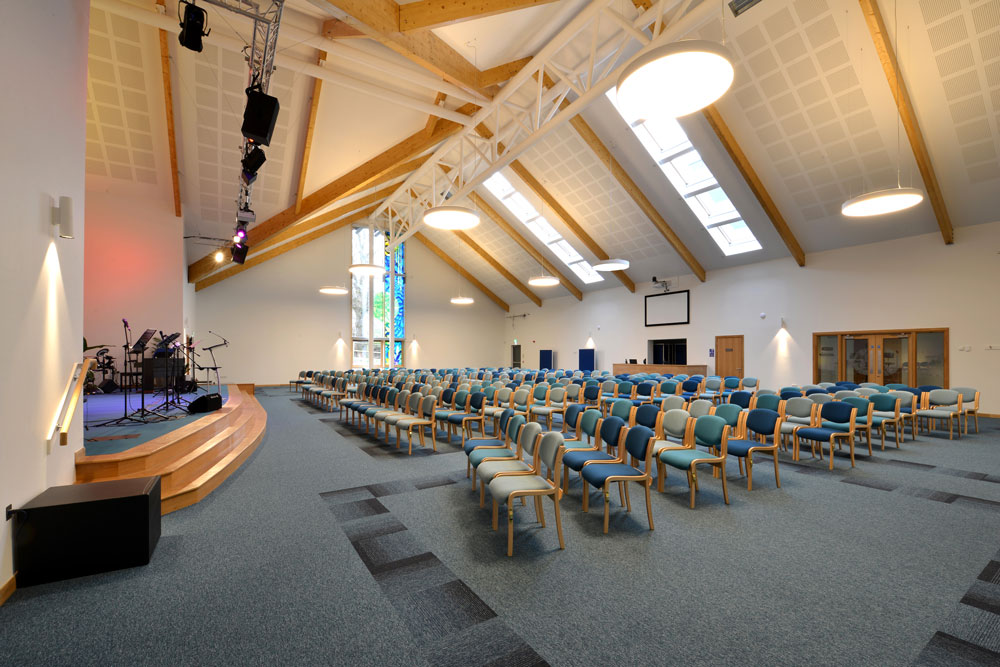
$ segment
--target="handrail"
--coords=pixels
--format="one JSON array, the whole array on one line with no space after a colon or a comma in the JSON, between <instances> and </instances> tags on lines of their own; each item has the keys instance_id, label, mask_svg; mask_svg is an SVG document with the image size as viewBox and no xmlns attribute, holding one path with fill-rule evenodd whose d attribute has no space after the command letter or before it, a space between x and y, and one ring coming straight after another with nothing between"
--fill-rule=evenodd
<instances>
[{"instance_id":1,"label":"handrail","mask_svg":"<svg viewBox=\"0 0 1000 667\"><path fill-rule=\"evenodd\" d=\"M74 414L85 384L87 374L96 363L95 358L87 358L82 362L76 362L74 366L59 404L59 407L46 441L51 444L58 430L60 446L66 446L68 442L68 434Z\"/></svg>"}]
</instances>

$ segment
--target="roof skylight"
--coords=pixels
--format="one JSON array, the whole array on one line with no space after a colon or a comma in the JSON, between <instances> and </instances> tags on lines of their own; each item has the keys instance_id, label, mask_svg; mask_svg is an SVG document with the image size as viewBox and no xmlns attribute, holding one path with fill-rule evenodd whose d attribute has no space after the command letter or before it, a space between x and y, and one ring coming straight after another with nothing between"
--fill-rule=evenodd
<instances>
[{"instance_id":1,"label":"roof skylight","mask_svg":"<svg viewBox=\"0 0 1000 667\"><path fill-rule=\"evenodd\" d=\"M586 284L603 281L604 279L577 251L566 239L562 237L534 207L501 173L497 172L483 182L487 189L504 204L511 213L523 224Z\"/></svg>"},{"instance_id":2,"label":"roof skylight","mask_svg":"<svg viewBox=\"0 0 1000 667\"><path fill-rule=\"evenodd\" d=\"M661 170L726 256L758 250L762 247L698 153L677 121L671 118L638 122L630 128L648 152L660 166ZM607 93L608 98L620 113L613 87Z\"/></svg>"}]
</instances>

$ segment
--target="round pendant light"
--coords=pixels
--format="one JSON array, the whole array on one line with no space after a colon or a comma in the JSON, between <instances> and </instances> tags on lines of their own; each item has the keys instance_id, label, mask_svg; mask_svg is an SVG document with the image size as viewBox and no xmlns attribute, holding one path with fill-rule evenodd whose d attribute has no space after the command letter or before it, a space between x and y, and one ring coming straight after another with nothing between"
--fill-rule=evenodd
<instances>
[{"instance_id":1,"label":"round pendant light","mask_svg":"<svg viewBox=\"0 0 1000 667\"><path fill-rule=\"evenodd\" d=\"M532 286L541 287L549 287L559 285L560 281L557 277L549 275L543 274L542 275L532 276L527 283Z\"/></svg>"},{"instance_id":2,"label":"round pendant light","mask_svg":"<svg viewBox=\"0 0 1000 667\"><path fill-rule=\"evenodd\" d=\"M673 118L689 114L705 107L719 99L731 87L735 72L731 56L726 48L720 44L705 40L680 40L652 50L635 60L622 72L617 85L617 103L629 123L665 116Z\"/></svg>"},{"instance_id":3,"label":"round pendant light","mask_svg":"<svg viewBox=\"0 0 1000 667\"><path fill-rule=\"evenodd\" d=\"M462 296L451 297L450 301L452 304L459 305L470 305L474 303L474 299L472 297Z\"/></svg>"},{"instance_id":4,"label":"round pendant light","mask_svg":"<svg viewBox=\"0 0 1000 667\"><path fill-rule=\"evenodd\" d=\"M385 271L384 266L378 264L360 263L349 265L349 271L356 276L381 276Z\"/></svg>"},{"instance_id":5,"label":"round pendant light","mask_svg":"<svg viewBox=\"0 0 1000 667\"><path fill-rule=\"evenodd\" d=\"M477 211L461 206L446 206L431 207L423 212L422 219L424 223L433 228L452 231L457 230L467 230L476 227L481 220Z\"/></svg>"},{"instance_id":6,"label":"round pendant light","mask_svg":"<svg viewBox=\"0 0 1000 667\"><path fill-rule=\"evenodd\" d=\"M607 272L619 271L629 269L630 263L628 260L617 258L611 258L592 265L596 271Z\"/></svg>"},{"instance_id":7,"label":"round pendant light","mask_svg":"<svg viewBox=\"0 0 1000 667\"><path fill-rule=\"evenodd\" d=\"M870 217L904 210L920 204L924 197L923 193L920 189L905 187L897 187L864 194L846 201L842 206L842 214L848 217Z\"/></svg>"},{"instance_id":8,"label":"round pendant light","mask_svg":"<svg viewBox=\"0 0 1000 667\"><path fill-rule=\"evenodd\" d=\"M324 286L319 289L320 293L328 295L346 295L348 292L347 288L340 286Z\"/></svg>"}]
</instances>

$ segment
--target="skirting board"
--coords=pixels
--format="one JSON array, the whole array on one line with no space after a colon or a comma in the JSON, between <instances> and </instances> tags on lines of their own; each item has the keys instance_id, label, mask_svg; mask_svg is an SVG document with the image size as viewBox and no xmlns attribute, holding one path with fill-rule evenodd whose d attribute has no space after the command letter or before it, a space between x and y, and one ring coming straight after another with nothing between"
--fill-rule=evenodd
<instances>
[{"instance_id":1,"label":"skirting board","mask_svg":"<svg viewBox=\"0 0 1000 667\"><path fill-rule=\"evenodd\" d=\"M2 606L13 593L16 589L16 572L0 589L0 606Z\"/></svg>"},{"instance_id":2,"label":"skirting board","mask_svg":"<svg viewBox=\"0 0 1000 667\"><path fill-rule=\"evenodd\" d=\"M1000 418L1000 414L980 413L980 416L987 418Z\"/></svg>"}]
</instances>

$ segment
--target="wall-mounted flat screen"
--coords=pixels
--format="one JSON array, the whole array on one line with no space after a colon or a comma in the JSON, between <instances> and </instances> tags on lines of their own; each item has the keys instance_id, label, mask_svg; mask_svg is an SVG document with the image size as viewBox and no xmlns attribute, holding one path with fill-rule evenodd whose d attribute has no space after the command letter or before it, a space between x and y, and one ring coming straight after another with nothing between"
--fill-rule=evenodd
<instances>
[{"instance_id":1,"label":"wall-mounted flat screen","mask_svg":"<svg viewBox=\"0 0 1000 667\"><path fill-rule=\"evenodd\" d=\"M650 295L645 295L645 327L656 326L690 324L690 314L689 290Z\"/></svg>"}]
</instances>

